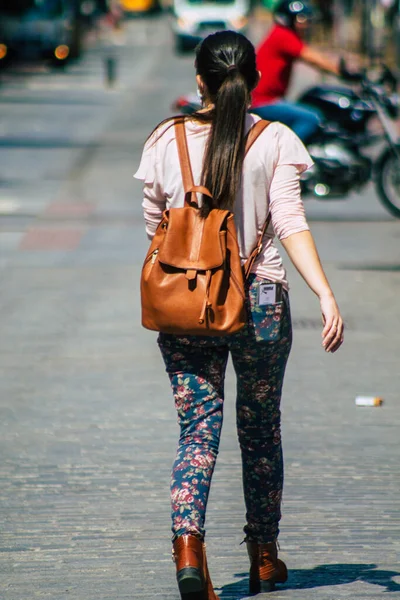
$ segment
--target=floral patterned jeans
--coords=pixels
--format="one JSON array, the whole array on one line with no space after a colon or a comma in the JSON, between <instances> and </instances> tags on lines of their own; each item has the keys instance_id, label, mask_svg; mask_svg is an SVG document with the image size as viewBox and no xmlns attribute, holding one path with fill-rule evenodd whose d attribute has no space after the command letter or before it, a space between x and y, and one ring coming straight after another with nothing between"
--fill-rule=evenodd
<instances>
[{"instance_id":1,"label":"floral patterned jeans","mask_svg":"<svg viewBox=\"0 0 400 600\"><path fill-rule=\"evenodd\" d=\"M266 543L276 540L279 532L280 511L283 483L283 465L280 422L280 400L285 369L291 346L292 332L288 293L283 292L283 310L278 318L280 330L275 341L260 341L260 323L255 328L250 310L247 325L238 333L224 337L177 336L169 334L159 334L159 344L173 390L180 428L180 439L171 479L172 524L173 540L183 534L193 534L204 540L205 515L211 481L218 452L223 417L224 379L228 356L230 351L237 378L237 429L242 458L243 484L246 509L246 524L244 528L247 540ZM255 297L258 283L265 281L251 274L248 283L248 300Z\"/></svg>"}]
</instances>

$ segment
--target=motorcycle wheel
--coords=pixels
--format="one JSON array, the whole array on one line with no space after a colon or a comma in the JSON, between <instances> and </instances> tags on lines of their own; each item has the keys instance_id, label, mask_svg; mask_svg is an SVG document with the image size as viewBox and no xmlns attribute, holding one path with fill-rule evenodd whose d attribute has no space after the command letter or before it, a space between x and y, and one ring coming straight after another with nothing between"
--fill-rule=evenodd
<instances>
[{"instance_id":1,"label":"motorcycle wheel","mask_svg":"<svg viewBox=\"0 0 400 600\"><path fill-rule=\"evenodd\" d=\"M399 155L389 148L380 157L376 166L377 171L376 180L377 190L381 201L387 210L395 217L400 219L400 148L398 149Z\"/></svg>"}]
</instances>

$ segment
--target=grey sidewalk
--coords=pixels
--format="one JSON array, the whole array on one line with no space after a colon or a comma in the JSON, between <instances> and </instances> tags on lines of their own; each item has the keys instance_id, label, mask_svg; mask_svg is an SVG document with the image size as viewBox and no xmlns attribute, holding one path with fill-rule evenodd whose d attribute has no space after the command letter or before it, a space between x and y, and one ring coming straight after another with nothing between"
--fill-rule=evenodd
<instances>
[{"instance_id":1,"label":"grey sidewalk","mask_svg":"<svg viewBox=\"0 0 400 600\"><path fill-rule=\"evenodd\" d=\"M147 245L142 225L140 186L131 179L144 139L156 122L167 115L171 100L191 87L191 58L178 60L170 53L165 25L157 21L149 25L163 42L150 48L133 34L139 24L131 23L133 56L146 62L130 76L128 52L124 64L126 79L83 149L76 150L68 168L56 179L38 180L34 174L12 185L20 209L3 217L0 229L0 456L0 581L3 599L48 598L56 600L178 599L170 553L168 483L177 437L177 427L171 395L153 334L140 328L138 284L141 264ZM338 355L326 356L321 347L318 303L290 268L295 340L286 378L283 406L283 432L286 472L281 538L282 555L290 569L290 581L270 598L327 600L400 598L400 485L399 310L400 273L399 222L388 219L371 194L366 194L355 223L353 205L335 203L324 220L322 205L307 204L312 229L347 323L346 342ZM207 524L210 570L222 600L235 600L246 595L248 561L241 540L244 512L241 488L240 461L235 432L233 372L229 369L221 450L212 487ZM357 394L380 395L386 400L381 408L357 408L353 402ZM71 92L81 99L85 92L71 79ZM46 201L37 202L41 197L38 186L47 187ZM64 159L47 158L58 168ZM72 139L80 139L71 126Z\"/></svg>"}]
</instances>

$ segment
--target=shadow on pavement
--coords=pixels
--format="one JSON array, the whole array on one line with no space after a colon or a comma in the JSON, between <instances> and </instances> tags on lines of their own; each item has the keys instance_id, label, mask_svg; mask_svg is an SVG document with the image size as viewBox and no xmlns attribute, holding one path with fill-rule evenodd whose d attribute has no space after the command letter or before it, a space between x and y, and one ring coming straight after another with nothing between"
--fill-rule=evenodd
<instances>
[{"instance_id":1,"label":"shadow on pavement","mask_svg":"<svg viewBox=\"0 0 400 600\"><path fill-rule=\"evenodd\" d=\"M374 585L379 585L385 588L384 592L400 592L400 584L393 581L393 577L400 577L400 572L385 570L380 570L373 564L331 564L329 565L321 565L312 569L295 569L289 570L289 578L286 584L277 586L277 590L310 589L320 587L349 584L356 581L360 581ZM218 593L221 600L248 598L248 573L239 573L234 575L241 580L234 583L223 586Z\"/></svg>"}]
</instances>

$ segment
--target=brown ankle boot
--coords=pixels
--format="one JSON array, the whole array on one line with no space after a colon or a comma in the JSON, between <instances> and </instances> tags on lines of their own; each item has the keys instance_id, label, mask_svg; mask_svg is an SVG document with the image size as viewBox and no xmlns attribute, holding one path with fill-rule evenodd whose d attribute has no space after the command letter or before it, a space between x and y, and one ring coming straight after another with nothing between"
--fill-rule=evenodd
<instances>
[{"instance_id":1,"label":"brown ankle boot","mask_svg":"<svg viewBox=\"0 0 400 600\"><path fill-rule=\"evenodd\" d=\"M185 535L177 538L173 545L173 554L176 565L178 587L181 595L182 600L187 600L191 597L201 600L219 600L214 591L208 570L205 545L203 542L193 535Z\"/></svg>"},{"instance_id":2,"label":"brown ankle boot","mask_svg":"<svg viewBox=\"0 0 400 600\"><path fill-rule=\"evenodd\" d=\"M187 598L189 594L199 593L205 591L204 562L204 554L202 541L193 535L184 535L177 538L173 544L173 555L176 565L176 573L179 590L182 599Z\"/></svg>"},{"instance_id":3,"label":"brown ankle boot","mask_svg":"<svg viewBox=\"0 0 400 600\"><path fill-rule=\"evenodd\" d=\"M284 562L277 558L277 547L276 542L266 543L259 543L246 541L250 563L250 580L249 585L251 594L257 594L261 592L269 592L275 590L275 583L283 583L288 579L288 574L286 566Z\"/></svg>"}]
</instances>

